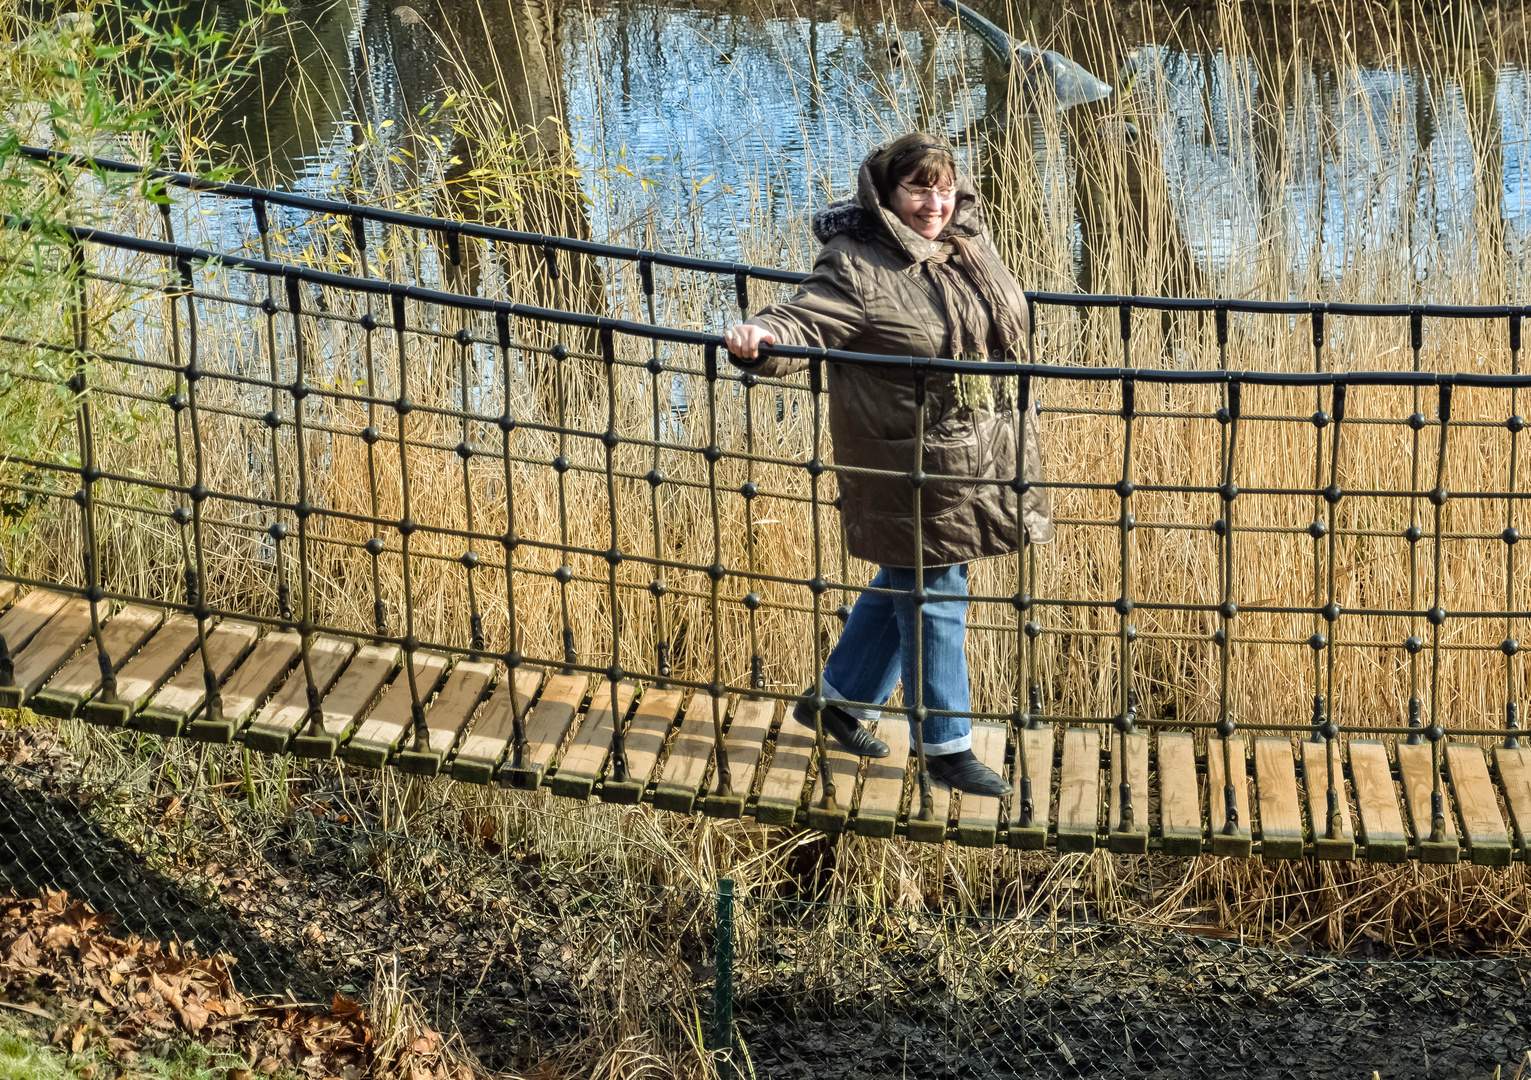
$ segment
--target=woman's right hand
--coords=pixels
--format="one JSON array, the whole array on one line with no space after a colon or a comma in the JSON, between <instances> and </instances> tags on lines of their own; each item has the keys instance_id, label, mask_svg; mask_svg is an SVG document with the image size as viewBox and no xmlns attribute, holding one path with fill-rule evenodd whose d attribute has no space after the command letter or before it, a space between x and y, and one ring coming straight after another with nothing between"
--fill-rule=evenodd
<instances>
[{"instance_id":1,"label":"woman's right hand","mask_svg":"<svg viewBox=\"0 0 1531 1080\"><path fill-rule=\"evenodd\" d=\"M760 344L770 345L775 344L775 339L771 332L762 327L746 323L740 323L728 329L723 335L725 345L731 354L741 359L752 360L758 358Z\"/></svg>"}]
</instances>

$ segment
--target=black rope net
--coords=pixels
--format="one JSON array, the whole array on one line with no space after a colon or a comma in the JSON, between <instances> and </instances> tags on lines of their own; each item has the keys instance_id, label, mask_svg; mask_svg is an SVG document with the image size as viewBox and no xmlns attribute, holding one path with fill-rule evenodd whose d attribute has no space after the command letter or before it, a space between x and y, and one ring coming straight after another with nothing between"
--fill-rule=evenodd
<instances>
[{"instance_id":1,"label":"black rope net","mask_svg":"<svg viewBox=\"0 0 1531 1080\"><path fill-rule=\"evenodd\" d=\"M867 576L842 545L826 405L838 366L870 366L924 389L965 373L1011 379L1021 409L1039 404L1050 465L1046 477L938 477L946 485L1049 489L1062 539L976 569L969 618L975 720L1006 724L1023 829L1033 814L1027 730L1068 725L1095 730L1107 750L1144 730L1188 731L1236 777L1235 733L1310 739L1328 804L1313 830L1335 840L1344 828L1342 744L1353 735L1425 746L1432 766L1430 824L1411 839L1417 852L1451 834L1440 778L1453 740L1515 748L1528 681L1516 628L1528 615L1524 569L1516 565L1523 396L1521 309L1240 302L1035 294L1034 365L1010 366L787 349L806 369L790 379L760 378L730 366L715 332L663 324L659 309L701 277L706 326L734 317L706 299L731 286L738 312L758 305L752 281L779 290L794 274L504 231L158 173L162 189L191 188L196 215L159 200L154 236L71 226L30 247L26 222L7 220L12 259L68 283L57 333L7 336L9 385L69 396L72 420L46 448L5 459L0 484L29 515L0 579L93 600L90 645L100 657L103 709L115 701L105 602L138 604L193 622L206 691L186 731L213 742L232 739L249 714L225 715L213 631L231 622L293 635L308 691L303 733L322 735L332 637L400 651L415 752L430 748L431 654L489 665L483 687L536 669L595 676L613 715L607 783L625 782L631 683L710 694L713 744L707 782L718 798L740 799L727 733L734 698L796 701L805 688L817 716L823 660ZM517 300L526 272L556 282L576 259L595 260L636 319L553 310ZM486 779L509 783L526 764L526 700L512 693L513 729ZM175 223L211 213L247 240L238 252L184 244ZM1112 826L1129 832L1149 814L1148 794L1124 771ZM924 462L917 438L908 459L866 472L909 483L917 532ZM1248 816L1225 781L1212 814L1227 836L1249 835ZM847 797L818 732L821 808ZM1472 369L1432 371L1426 333L1454 346ZM464 262L488 268L474 294L441 288ZM920 769L912 821L932 820L930 785ZM918 694L887 708L920 722L931 714ZM381 277L407 247L419 274ZM315 269L337 250L363 275ZM15 680L9 651L0 646L0 685ZM926 591L916 566L916 602L951 600ZM50 171L81 165L37 151Z\"/></svg>"}]
</instances>

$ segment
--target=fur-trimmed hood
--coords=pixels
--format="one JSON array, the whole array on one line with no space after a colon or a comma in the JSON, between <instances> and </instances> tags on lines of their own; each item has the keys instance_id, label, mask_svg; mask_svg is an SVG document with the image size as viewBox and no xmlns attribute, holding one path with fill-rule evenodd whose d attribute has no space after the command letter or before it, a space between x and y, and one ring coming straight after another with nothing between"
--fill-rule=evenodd
<instances>
[{"instance_id":1,"label":"fur-trimmed hood","mask_svg":"<svg viewBox=\"0 0 1531 1080\"><path fill-rule=\"evenodd\" d=\"M887 146L876 148L863 162L858 173L858 189L855 195L843 197L812 217L812 230L820 243L827 243L836 236L845 235L864 242L879 240L901 252L913 262L922 262L942 251L944 238L954 235L970 238L988 236L987 220L970 177L959 168L956 173L957 201L952 217L941 237L934 241L925 239L908 227L879 199L879 181L885 176L888 158Z\"/></svg>"}]
</instances>

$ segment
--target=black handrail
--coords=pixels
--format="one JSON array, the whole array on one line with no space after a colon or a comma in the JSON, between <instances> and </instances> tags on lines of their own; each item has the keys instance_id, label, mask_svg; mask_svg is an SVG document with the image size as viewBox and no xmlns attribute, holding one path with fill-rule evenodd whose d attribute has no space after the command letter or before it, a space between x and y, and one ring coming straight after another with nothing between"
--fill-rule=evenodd
<instances>
[{"instance_id":1,"label":"black handrail","mask_svg":"<svg viewBox=\"0 0 1531 1080\"><path fill-rule=\"evenodd\" d=\"M202 178L191 174L109 159L22 145L18 152L34 160L141 176L187 190L234 199L256 201L358 220L468 236L488 241L543 248L720 275L739 276L781 284L799 284L810 275L806 273L543 234L504 229L479 223L455 220ZM1088 308L1122 308L1164 311L1307 315L1336 315L1484 319L1531 315L1531 305L1472 305L1248 300L1221 298L1178 298L1107 294L1026 291L1031 304ZM335 275L349 286L358 279L348 275Z\"/></svg>"},{"instance_id":2,"label":"black handrail","mask_svg":"<svg viewBox=\"0 0 1531 1080\"><path fill-rule=\"evenodd\" d=\"M886 355L797 346L762 346L762 354L888 368L1002 376L1023 376L1080 381L1118 381L1124 378L1155 384L1202 385L1242 383L1254 385L1313 387L1344 385L1457 386L1506 389L1531 387L1531 374L1492 374L1473 372L1396 371L1292 372L1172 369L1009 363ZM72 240L162 257L177 262L227 266L265 275L382 296L396 296L420 302L596 330L607 329L633 336L694 346L723 345L722 335L537 306L313 269L78 226L66 226L60 231ZM1481 309L1485 316L1525 317L1531 308L1506 306ZM1320 308L1326 313L1370 315L1374 312L1348 310L1358 305L1307 305L1304 311ZM7 227L25 229L28 221L13 215L0 215ZM1467 309L1455 308L1444 313L1449 317L1465 317ZM1411 315L1422 309L1403 305L1397 313ZM1268 307L1250 310L1286 313L1286 309Z\"/></svg>"}]
</instances>

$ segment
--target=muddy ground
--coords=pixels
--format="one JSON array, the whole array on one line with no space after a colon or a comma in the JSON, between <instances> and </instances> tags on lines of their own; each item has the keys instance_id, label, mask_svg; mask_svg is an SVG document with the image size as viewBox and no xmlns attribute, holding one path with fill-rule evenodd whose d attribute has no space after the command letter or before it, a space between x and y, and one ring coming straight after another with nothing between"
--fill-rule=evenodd
<instances>
[{"instance_id":1,"label":"muddy ground","mask_svg":"<svg viewBox=\"0 0 1531 1080\"><path fill-rule=\"evenodd\" d=\"M585 1076L604 1045L637 1035L653 1051L692 1044L697 1018L711 1013L711 899L626 881L558 877L533 859L432 847L303 810L252 847L176 844L191 828L218 841L228 822L180 820L173 799L125 813L120 796L83 784L78 767L47 730L0 728L0 886L23 894L59 888L121 918L123 929L230 953L242 991L324 1001L336 990L363 994L384 965L399 964L438 1029L456 1032L487 1070ZM873 937L843 910L741 900L736 1002L740 1075L762 1078L1001 1077L1067 1076L1297 1078L1356 1077L1511 1077L1531 1046L1531 960L1372 961L1273 953L1222 940L1175 934L1150 935L1098 923L1037 927L918 914L880 915ZM843 945L849 971L825 966Z\"/></svg>"}]
</instances>

